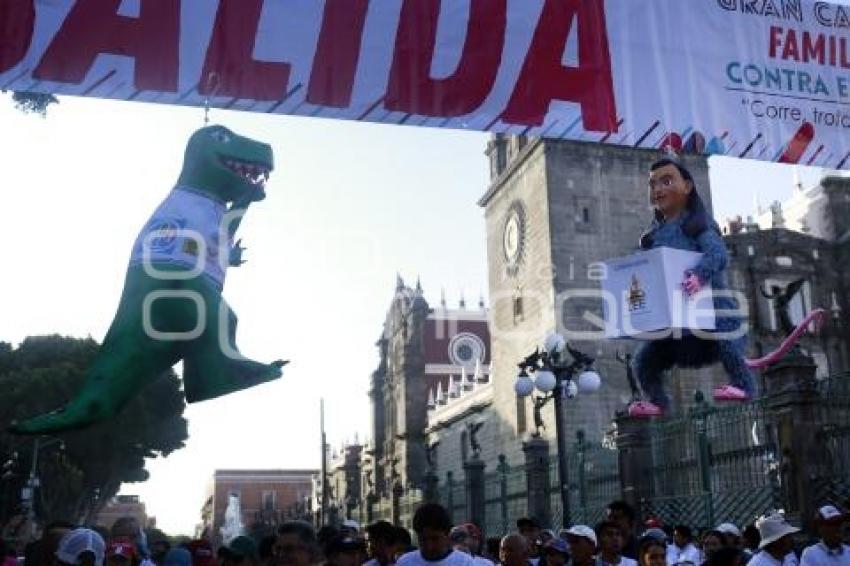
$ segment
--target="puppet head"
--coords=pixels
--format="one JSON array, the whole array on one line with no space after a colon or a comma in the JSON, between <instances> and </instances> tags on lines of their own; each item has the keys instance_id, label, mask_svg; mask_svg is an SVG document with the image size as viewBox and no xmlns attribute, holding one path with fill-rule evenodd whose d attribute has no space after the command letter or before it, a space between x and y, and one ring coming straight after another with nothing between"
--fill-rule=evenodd
<instances>
[{"instance_id":1,"label":"puppet head","mask_svg":"<svg viewBox=\"0 0 850 566\"><path fill-rule=\"evenodd\" d=\"M663 158L650 165L649 199L654 211L656 225L668 219L683 216L682 230L687 236L695 238L709 227L711 219L697 190L692 174L685 166L670 158ZM643 234L640 240L640 248L651 249L655 228Z\"/></svg>"},{"instance_id":2,"label":"puppet head","mask_svg":"<svg viewBox=\"0 0 850 566\"><path fill-rule=\"evenodd\" d=\"M179 179L179 183L205 193L218 200L229 202L240 200L258 201L265 198L265 183L273 166L273 153L270 145L240 136L219 124L198 129L190 138L187 144L183 166Z\"/></svg>"},{"instance_id":3,"label":"puppet head","mask_svg":"<svg viewBox=\"0 0 850 566\"><path fill-rule=\"evenodd\" d=\"M653 164L650 169L649 184L649 198L651 206L664 218L668 219L676 217L685 212L688 207L691 195L695 193L695 185L691 173L682 165L669 159L661 159Z\"/></svg>"}]
</instances>

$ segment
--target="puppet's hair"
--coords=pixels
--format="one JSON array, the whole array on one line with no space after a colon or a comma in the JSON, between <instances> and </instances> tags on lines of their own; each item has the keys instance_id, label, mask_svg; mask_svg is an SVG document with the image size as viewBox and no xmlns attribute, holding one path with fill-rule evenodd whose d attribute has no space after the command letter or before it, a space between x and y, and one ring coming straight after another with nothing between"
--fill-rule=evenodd
<instances>
[{"instance_id":1,"label":"puppet's hair","mask_svg":"<svg viewBox=\"0 0 850 566\"><path fill-rule=\"evenodd\" d=\"M711 218L698 192L693 176L687 168L678 161L666 156L654 162L650 167L650 172L672 164L685 180L690 182L692 187L686 205L687 215L682 226L682 230L688 237L695 238L707 229L711 224ZM653 227L642 235L640 239L640 249L648 249L652 247L656 226L665 220L659 209L655 209L654 214L656 222Z\"/></svg>"}]
</instances>

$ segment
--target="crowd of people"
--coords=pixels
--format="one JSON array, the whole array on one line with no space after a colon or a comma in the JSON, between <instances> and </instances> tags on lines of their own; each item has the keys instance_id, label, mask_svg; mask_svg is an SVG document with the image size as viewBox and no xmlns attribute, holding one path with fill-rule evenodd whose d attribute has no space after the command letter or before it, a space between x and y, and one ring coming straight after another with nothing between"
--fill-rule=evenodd
<instances>
[{"instance_id":1,"label":"crowd of people","mask_svg":"<svg viewBox=\"0 0 850 566\"><path fill-rule=\"evenodd\" d=\"M258 541L241 534L214 549L209 540L197 539L172 548L166 539L148 544L141 529L132 520L118 521L108 533L59 522L46 526L41 539L27 546L24 566L319 566L746 566L850 566L850 546L846 545L850 516L832 505L821 506L813 522L816 532L810 538L787 521L781 512L771 512L742 529L727 521L696 535L688 525L665 526L653 518L638 526L633 508L621 500L607 506L604 520L594 526L577 524L558 532L544 528L530 517L517 520L515 532L487 539L474 523L453 524L449 512L437 503L420 505L413 518L411 531L381 520L362 528L353 520L315 530L310 523L295 520L282 524L275 533ZM4 566L15 566L19 562L3 548Z\"/></svg>"}]
</instances>

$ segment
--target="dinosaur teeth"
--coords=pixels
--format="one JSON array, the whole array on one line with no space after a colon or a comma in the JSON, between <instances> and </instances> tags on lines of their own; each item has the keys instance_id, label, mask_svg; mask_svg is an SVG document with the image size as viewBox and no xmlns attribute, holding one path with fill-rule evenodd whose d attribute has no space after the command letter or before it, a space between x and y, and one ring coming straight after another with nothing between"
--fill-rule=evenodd
<instances>
[{"instance_id":1,"label":"dinosaur teeth","mask_svg":"<svg viewBox=\"0 0 850 566\"><path fill-rule=\"evenodd\" d=\"M269 179L270 169L264 165L260 164L241 161L230 158L222 158L223 164L236 174L254 185L262 185L265 181Z\"/></svg>"}]
</instances>

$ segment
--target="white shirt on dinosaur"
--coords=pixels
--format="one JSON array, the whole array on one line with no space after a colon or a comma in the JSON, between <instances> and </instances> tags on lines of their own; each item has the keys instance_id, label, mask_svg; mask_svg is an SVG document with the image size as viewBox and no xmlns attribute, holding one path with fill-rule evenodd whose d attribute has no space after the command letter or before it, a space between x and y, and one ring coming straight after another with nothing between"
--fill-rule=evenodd
<instances>
[{"instance_id":1,"label":"white shirt on dinosaur","mask_svg":"<svg viewBox=\"0 0 850 566\"><path fill-rule=\"evenodd\" d=\"M156 264L170 264L188 268L198 275L203 274L219 288L223 286L230 253L231 243L227 237L227 226L222 225L228 210L225 203L186 186L176 186L154 212L137 237L131 253L130 265L146 265L150 267L149 273L155 277ZM178 279L172 274L161 274L161 279ZM228 239L223 244L219 243L223 238Z\"/></svg>"}]
</instances>

